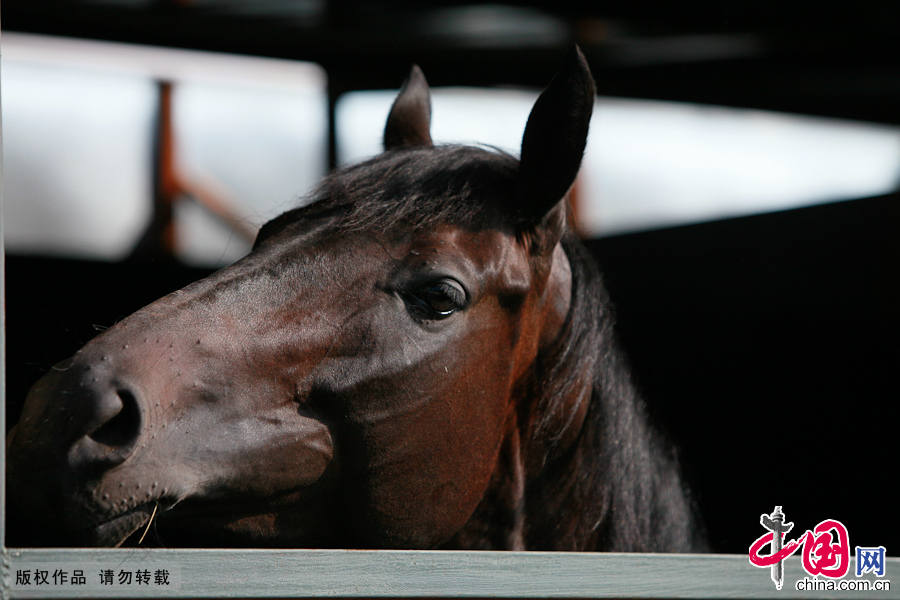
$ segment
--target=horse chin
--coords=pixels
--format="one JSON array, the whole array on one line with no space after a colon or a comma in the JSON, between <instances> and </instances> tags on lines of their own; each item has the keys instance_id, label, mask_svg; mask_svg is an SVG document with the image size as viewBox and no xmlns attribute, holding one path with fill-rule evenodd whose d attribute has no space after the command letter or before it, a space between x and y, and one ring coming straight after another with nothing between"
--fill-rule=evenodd
<instances>
[{"instance_id":1,"label":"horse chin","mask_svg":"<svg viewBox=\"0 0 900 600\"><path fill-rule=\"evenodd\" d=\"M86 542L92 546L117 547L121 546L138 532L143 530L153 516L156 503L152 502L134 508L112 519L94 527L89 533Z\"/></svg>"},{"instance_id":2,"label":"horse chin","mask_svg":"<svg viewBox=\"0 0 900 600\"><path fill-rule=\"evenodd\" d=\"M216 499L202 498L188 498L155 517L141 546L179 547L190 548L215 547L226 548L269 547L296 548L331 547L337 536L334 528L335 516L323 510L323 506L333 506L334 502L311 501L301 492L283 494L275 502L229 496ZM125 546L136 546L143 532L126 537Z\"/></svg>"},{"instance_id":3,"label":"horse chin","mask_svg":"<svg viewBox=\"0 0 900 600\"><path fill-rule=\"evenodd\" d=\"M85 528L67 528L66 523L52 522L47 519L18 519L13 523L8 540L11 546L58 547L115 547L136 545L153 513L154 502L133 508L126 512L99 522L95 525Z\"/></svg>"}]
</instances>

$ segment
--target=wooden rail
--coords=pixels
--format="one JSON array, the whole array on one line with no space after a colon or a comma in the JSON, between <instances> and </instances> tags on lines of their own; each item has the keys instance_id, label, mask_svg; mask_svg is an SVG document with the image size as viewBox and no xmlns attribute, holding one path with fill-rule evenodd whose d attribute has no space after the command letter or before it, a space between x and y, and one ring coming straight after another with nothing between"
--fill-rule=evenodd
<instances>
[{"instance_id":1,"label":"wooden rail","mask_svg":"<svg viewBox=\"0 0 900 600\"><path fill-rule=\"evenodd\" d=\"M237 597L280 598L285 597L429 598L900 598L900 591L797 591L795 583L805 577L798 557L786 560L784 589L777 591L767 569L754 568L744 555L669 555L589 553L295 550L8 549L9 586L5 585L4 598L214 598ZM890 579L891 573L900 573L900 559L887 559L887 578L876 578L870 573L857 580L852 572L843 580L856 587ZM46 583L35 585L34 570L46 572ZM75 570L82 571L85 583L71 584ZM66 573L67 583L54 582L54 573ZM33 575L26 585L21 576L27 570ZM121 579L121 573L130 574L130 584ZM145 575L142 583L137 582L138 573ZM102 572L110 575L103 584Z\"/></svg>"}]
</instances>

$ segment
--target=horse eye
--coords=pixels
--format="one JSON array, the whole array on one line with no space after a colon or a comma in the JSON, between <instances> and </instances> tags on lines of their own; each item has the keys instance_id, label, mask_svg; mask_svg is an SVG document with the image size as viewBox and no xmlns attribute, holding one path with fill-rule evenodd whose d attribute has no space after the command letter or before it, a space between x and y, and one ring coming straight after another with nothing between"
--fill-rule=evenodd
<instances>
[{"instance_id":1,"label":"horse eye","mask_svg":"<svg viewBox=\"0 0 900 600\"><path fill-rule=\"evenodd\" d=\"M403 293L403 297L410 311L417 317L433 320L446 318L466 306L466 294L460 284L452 280L444 279L427 285L413 291Z\"/></svg>"}]
</instances>

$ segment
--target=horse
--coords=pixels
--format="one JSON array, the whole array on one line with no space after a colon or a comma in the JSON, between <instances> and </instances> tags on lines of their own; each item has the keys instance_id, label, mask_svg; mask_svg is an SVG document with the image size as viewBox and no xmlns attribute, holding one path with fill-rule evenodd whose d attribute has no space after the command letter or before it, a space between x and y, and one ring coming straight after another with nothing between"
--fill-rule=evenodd
<instances>
[{"instance_id":1,"label":"horse","mask_svg":"<svg viewBox=\"0 0 900 600\"><path fill-rule=\"evenodd\" d=\"M596 92L594 82L582 52L574 46L531 110L518 158L487 146L435 145L430 137L431 95L422 71L414 67L389 112L382 155L327 175L308 202L264 224L249 255L234 264L156 301L101 333L70 358L56 365L30 389L20 421L8 435L9 538L12 545L113 546L141 544L137 536L153 527L147 543L168 546L241 547L463 549L678 552L701 549L703 536L673 450L652 428L614 335L614 313L597 267L568 224L568 195L580 167Z\"/></svg>"}]
</instances>

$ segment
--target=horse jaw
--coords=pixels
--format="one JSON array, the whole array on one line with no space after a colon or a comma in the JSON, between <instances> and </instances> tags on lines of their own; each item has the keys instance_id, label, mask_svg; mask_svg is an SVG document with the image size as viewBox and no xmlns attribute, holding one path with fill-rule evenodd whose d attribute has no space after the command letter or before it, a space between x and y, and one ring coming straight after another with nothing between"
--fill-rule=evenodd
<instances>
[{"instance_id":1,"label":"horse jaw","mask_svg":"<svg viewBox=\"0 0 900 600\"><path fill-rule=\"evenodd\" d=\"M230 275L226 270L175 294L163 298L98 336L70 359L56 366L30 390L20 421L8 438L8 486L11 505L19 516L11 525L11 543L21 538L30 544L75 545L117 545L146 523L154 509L162 523L173 506L198 497L234 497L242 509L200 511L197 521L213 531L226 525L243 510L263 512L269 500L299 489L320 489L317 485L333 458L333 442L326 426L297 407L294 385L280 378L261 379L251 371L270 368L263 364L246 364L228 326L242 321L223 313L219 322L203 323L204 296L210 294L228 294L228 286L219 286ZM200 298L198 310L183 310L192 299ZM316 510L309 510L309 528L315 528ZM243 307L244 327L255 324ZM241 336L254 339L249 331Z\"/></svg>"}]
</instances>

